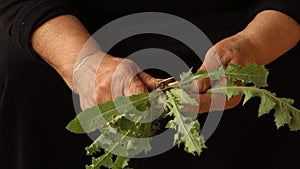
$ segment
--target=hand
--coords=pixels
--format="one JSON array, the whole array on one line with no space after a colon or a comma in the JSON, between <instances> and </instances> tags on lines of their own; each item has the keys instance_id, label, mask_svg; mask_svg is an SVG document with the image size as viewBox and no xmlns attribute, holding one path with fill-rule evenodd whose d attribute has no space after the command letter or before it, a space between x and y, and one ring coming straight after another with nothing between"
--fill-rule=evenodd
<instances>
[{"instance_id":1,"label":"hand","mask_svg":"<svg viewBox=\"0 0 300 169\"><path fill-rule=\"evenodd\" d=\"M112 100L118 96L129 96L140 93L144 92L148 92L149 89L154 89L158 83L156 79L142 71L133 61L126 59L114 57L103 53L97 53L86 59L88 60L74 73L73 80L73 85L75 92L79 93L81 108L84 110L93 106L99 104Z\"/></svg>"},{"instance_id":2,"label":"hand","mask_svg":"<svg viewBox=\"0 0 300 169\"><path fill-rule=\"evenodd\" d=\"M251 41L249 37L245 34L240 33L240 34L235 35L225 39L219 42L210 49L207 53L204 60L200 70L206 70L208 71L213 70L218 67L224 65L225 67L231 63L240 65L244 66L250 62L255 63L256 49L255 45ZM200 104L199 113L207 112L210 110L224 110L232 108L238 105L241 100L242 96L233 96L230 100L226 99L224 104L224 99L221 95L211 94L205 94L205 91L211 87L218 84L222 84L226 83L226 79L222 79L218 81L211 82L209 78L207 78L200 81L195 81L193 84L191 97L195 98ZM215 104L211 105L212 97Z\"/></svg>"}]
</instances>

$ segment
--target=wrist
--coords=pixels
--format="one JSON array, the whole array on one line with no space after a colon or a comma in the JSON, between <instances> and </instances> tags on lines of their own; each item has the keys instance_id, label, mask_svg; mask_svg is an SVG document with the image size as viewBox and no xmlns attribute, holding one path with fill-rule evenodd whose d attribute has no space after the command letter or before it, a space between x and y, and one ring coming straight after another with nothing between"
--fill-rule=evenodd
<instances>
[{"instance_id":1,"label":"wrist","mask_svg":"<svg viewBox=\"0 0 300 169\"><path fill-rule=\"evenodd\" d=\"M99 68L101 62L104 56L106 56L106 54L99 50L95 50L86 55L82 55L82 54L79 56L75 65L72 70L70 85L72 90L77 93L78 93L82 90L86 90L81 86L84 86L84 83L89 83L94 84L94 83L96 79L96 75Z\"/></svg>"},{"instance_id":2,"label":"wrist","mask_svg":"<svg viewBox=\"0 0 300 169\"><path fill-rule=\"evenodd\" d=\"M67 63L62 66L59 67L51 66L55 68L58 73L63 79L67 85L70 89L73 89L71 84L72 82L72 75L75 64L75 62L73 63Z\"/></svg>"},{"instance_id":3,"label":"wrist","mask_svg":"<svg viewBox=\"0 0 300 169\"><path fill-rule=\"evenodd\" d=\"M256 63L261 65L265 65L273 61L280 56L292 48L298 43L300 36L300 28L298 23L287 15L278 11L272 10L265 10L256 15L256 16L247 26L241 33L244 36L248 37L248 38L256 48L255 53L256 51Z\"/></svg>"}]
</instances>

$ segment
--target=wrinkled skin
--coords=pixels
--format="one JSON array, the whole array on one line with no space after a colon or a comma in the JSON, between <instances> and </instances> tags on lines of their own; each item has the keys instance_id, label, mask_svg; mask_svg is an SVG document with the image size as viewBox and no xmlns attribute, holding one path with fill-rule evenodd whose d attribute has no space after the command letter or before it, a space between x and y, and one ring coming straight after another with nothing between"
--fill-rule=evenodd
<instances>
[{"instance_id":1,"label":"wrinkled skin","mask_svg":"<svg viewBox=\"0 0 300 169\"><path fill-rule=\"evenodd\" d=\"M202 65L198 70L213 70L218 67L224 65L225 67L231 63L234 64L238 64L244 66L248 63L252 62L253 64L255 61L255 55L254 51L255 47L247 36L242 36L238 34L222 40L216 44L210 49L208 51L206 55ZM200 103L199 112L200 113L208 112L210 110L224 110L232 108L236 106L241 102L242 96L235 96L228 100L228 99L224 100L221 95L213 94L205 94L205 91L211 87L217 84L222 84L226 83L226 79L223 79L216 81L211 82L209 78L207 78L200 81L196 81L193 83L191 95L194 98ZM214 104L211 103L213 97ZM236 82L240 85L242 83ZM225 100L225 105L223 104Z\"/></svg>"},{"instance_id":2,"label":"wrinkled skin","mask_svg":"<svg viewBox=\"0 0 300 169\"><path fill-rule=\"evenodd\" d=\"M115 57L109 55L97 54L91 58L87 62L89 63L84 63L76 73L74 76L74 87L75 91L79 94L81 107L84 110L93 106L99 104L112 100L118 96L130 96L136 94L143 93L155 88L158 82L158 80L149 75L142 71L140 69L133 61L126 59ZM95 59L101 57L103 58L101 60ZM96 64L98 66L93 66Z\"/></svg>"}]
</instances>

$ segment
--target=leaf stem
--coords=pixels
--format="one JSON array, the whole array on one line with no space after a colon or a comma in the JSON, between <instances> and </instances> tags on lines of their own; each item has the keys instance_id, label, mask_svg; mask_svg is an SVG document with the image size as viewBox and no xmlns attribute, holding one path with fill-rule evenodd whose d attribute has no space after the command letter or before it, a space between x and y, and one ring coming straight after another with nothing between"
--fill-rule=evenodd
<instances>
[{"instance_id":1,"label":"leaf stem","mask_svg":"<svg viewBox=\"0 0 300 169\"><path fill-rule=\"evenodd\" d=\"M283 103L284 104L295 111L300 113L300 110L299 110L291 105L285 101L275 96L275 95L268 91L264 89L259 88L251 86L252 87L246 86L224 86L222 87L218 87L212 88L207 90L207 93L219 93L224 94L224 90L225 91L229 89L234 90L236 89L251 90L249 91L254 90L258 92L262 93L270 97L275 100L279 103ZM244 93L239 93L242 94ZM221 92L218 92L219 91Z\"/></svg>"},{"instance_id":2,"label":"leaf stem","mask_svg":"<svg viewBox=\"0 0 300 169\"><path fill-rule=\"evenodd\" d=\"M120 141L115 143L106 153L99 158L95 164L93 164L93 168L97 167L113 150L119 145L121 141L125 139L126 135L127 137L128 135L131 131L132 130L128 130L122 137Z\"/></svg>"}]
</instances>

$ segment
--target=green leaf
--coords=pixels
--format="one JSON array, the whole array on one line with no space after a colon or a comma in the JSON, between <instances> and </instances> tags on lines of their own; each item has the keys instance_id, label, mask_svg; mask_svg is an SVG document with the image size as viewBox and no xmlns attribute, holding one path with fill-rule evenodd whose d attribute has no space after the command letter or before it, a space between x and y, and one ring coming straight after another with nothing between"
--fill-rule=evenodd
<instances>
[{"instance_id":1,"label":"green leaf","mask_svg":"<svg viewBox=\"0 0 300 169\"><path fill-rule=\"evenodd\" d=\"M290 123L288 123L288 125L291 131L298 131L300 128L300 116L298 111L292 111L290 114L292 118L290 121Z\"/></svg>"},{"instance_id":2,"label":"green leaf","mask_svg":"<svg viewBox=\"0 0 300 169\"><path fill-rule=\"evenodd\" d=\"M243 94L247 95L247 98L254 97L260 97L261 101L258 112L259 112L259 116L269 113L272 110L274 110L275 123L277 127L278 128L279 128L287 124L290 128L290 129L294 131L296 130L300 130L300 110L299 110L292 106L293 100L285 98L278 98L275 94L270 92L266 90L251 86L252 87L246 86L223 86L225 87L221 87L210 89L206 92L210 93L221 94L225 94L229 97L236 95L240 95Z\"/></svg>"},{"instance_id":3,"label":"green leaf","mask_svg":"<svg viewBox=\"0 0 300 169\"><path fill-rule=\"evenodd\" d=\"M264 94L259 94L261 95L258 94L259 97L260 95L261 101L259 107L258 115L259 117L270 112L274 107L277 104L272 100L274 99L270 99L270 97L268 95ZM248 91L247 93L251 94L252 93Z\"/></svg>"},{"instance_id":4,"label":"green leaf","mask_svg":"<svg viewBox=\"0 0 300 169\"><path fill-rule=\"evenodd\" d=\"M102 126L103 120L98 118L100 116L99 107L98 105L78 114L76 118L71 121L67 126L66 128L70 131L77 134L82 134L91 132ZM104 105L110 105L110 102L109 102Z\"/></svg>"},{"instance_id":5,"label":"green leaf","mask_svg":"<svg viewBox=\"0 0 300 169\"><path fill-rule=\"evenodd\" d=\"M117 157L114 163L114 168L112 169L121 169L126 167L127 165L128 167L128 160L129 162L130 158L123 157L121 156L117 156Z\"/></svg>"},{"instance_id":6,"label":"green leaf","mask_svg":"<svg viewBox=\"0 0 300 169\"><path fill-rule=\"evenodd\" d=\"M101 166L104 166L109 168L113 168L114 166L112 157L113 157L112 153L115 149L119 148L119 147L122 142L130 132L129 130L125 135L123 135L119 142L116 142L112 144L106 149L105 154L104 154L97 158L92 157L92 164L87 166L86 165L86 169L100 169ZM97 143L97 139L94 143L95 144ZM98 139L99 142L102 139Z\"/></svg>"},{"instance_id":7,"label":"green leaf","mask_svg":"<svg viewBox=\"0 0 300 169\"><path fill-rule=\"evenodd\" d=\"M208 72L201 70L198 71L194 76L194 78L200 81L201 80L205 78L210 78L211 81L216 80L218 80L225 77L225 76L230 77L232 81L239 80L240 80L245 84L249 84L251 83L258 87L267 87L267 80L268 72L265 68L264 66L251 63L249 63L244 67L234 64L229 64L227 68L225 70L223 66L218 67L214 70Z\"/></svg>"},{"instance_id":8,"label":"green leaf","mask_svg":"<svg viewBox=\"0 0 300 169\"><path fill-rule=\"evenodd\" d=\"M166 127L174 129L178 132L174 135L174 142L175 144L178 140L178 145L183 144L184 144L184 149L185 151L194 155L196 154L199 155L202 151L203 148L205 148L204 144L204 140L200 135L200 125L198 121L197 120L197 113L181 113L182 105L183 103L188 104L195 104L195 101L193 99L189 98L187 93L181 89L175 89L177 88L173 89L170 89L172 90L166 92L167 98L167 106L169 110L169 111L168 115L174 117L172 118L174 119L169 121Z\"/></svg>"},{"instance_id":9,"label":"green leaf","mask_svg":"<svg viewBox=\"0 0 300 169\"><path fill-rule=\"evenodd\" d=\"M225 71L226 76L230 77L233 81L236 80L240 80L245 84L253 83L255 86L260 87L267 87L267 80L268 72L265 68L264 66L251 63L250 63L243 67L239 65L231 64L230 64Z\"/></svg>"},{"instance_id":10,"label":"green leaf","mask_svg":"<svg viewBox=\"0 0 300 169\"><path fill-rule=\"evenodd\" d=\"M113 168L114 167L113 158L112 160L113 156L111 153L107 152L105 154L97 158L92 157L92 163L91 165L87 165L86 168L87 169L100 169L101 165L102 166L109 168Z\"/></svg>"},{"instance_id":11,"label":"green leaf","mask_svg":"<svg viewBox=\"0 0 300 169\"><path fill-rule=\"evenodd\" d=\"M180 80L179 84L180 88L184 89L188 89L190 88L192 83L194 79L193 78L194 75L192 73L192 69L191 69L187 72L181 73L180 76Z\"/></svg>"},{"instance_id":12,"label":"green leaf","mask_svg":"<svg viewBox=\"0 0 300 169\"><path fill-rule=\"evenodd\" d=\"M91 145L85 148L87 156L88 155L92 155L98 152L100 152L100 147L99 145L101 141L102 141L100 137L98 137Z\"/></svg>"},{"instance_id":13,"label":"green leaf","mask_svg":"<svg viewBox=\"0 0 300 169\"><path fill-rule=\"evenodd\" d=\"M140 153L147 153L152 149L149 141L149 137L153 136L161 127L159 118L171 117L165 128L170 128L175 130L174 143L178 142L178 147L183 146L185 151L194 155L200 155L203 148L206 148L204 139L201 135L200 125L197 119L198 114L196 112L188 113L181 113L184 104L196 106L199 104L186 93L190 88L193 81L208 78L212 80L218 80L227 77L228 80L226 86L220 84L212 87L206 93L225 94L229 100L232 96L240 95L244 95L243 105L249 100L254 97L260 97L260 102L258 112L259 117L274 111L274 120L277 128L286 125L293 131L300 130L300 111L292 106L294 100L286 98L279 98L274 94L260 87L267 87L267 80L268 72L265 67L254 64L249 64L244 67L238 65L230 64L226 69L222 66L212 71L199 70L196 74L192 74L191 70L180 75L180 81L170 83L150 93L146 93L127 97L118 97L113 101L95 106L80 113L70 122L66 128L71 132L79 134L87 133L99 130L100 134L96 140L91 145L86 148L87 155L92 155L92 164L85 167L88 169L99 169L103 166L107 168L119 169L127 167L130 158L119 155L130 156L134 156ZM164 110L162 114L155 108L155 104L161 104ZM237 86L234 82L238 80L247 86ZM105 152L96 158L94 156L101 152ZM150 119L157 119L153 121L146 121ZM134 138L140 138L139 142ZM113 156L112 152L118 154ZM158 119L155 118L161 115Z\"/></svg>"},{"instance_id":14,"label":"green leaf","mask_svg":"<svg viewBox=\"0 0 300 169\"><path fill-rule=\"evenodd\" d=\"M145 110L148 108L149 104L148 98L149 94L147 93L137 95L131 96L130 95L129 99L121 96L116 98L117 103L116 101L118 107L115 106L115 102L111 101L105 103L100 105L97 105L78 114L75 119L74 119L70 122L66 128L70 131L74 133L80 134L93 132L94 131L99 128L101 128L108 124L106 123L112 121L113 121L116 116L125 113L118 110L125 111L133 111L133 112L137 110L137 108L140 110Z\"/></svg>"},{"instance_id":15,"label":"green leaf","mask_svg":"<svg viewBox=\"0 0 300 169\"><path fill-rule=\"evenodd\" d=\"M191 98L184 90L180 89L173 89L170 91L176 100L178 100L178 101L180 105L185 104L187 104L197 106L198 104L198 102L194 99Z\"/></svg>"},{"instance_id":16,"label":"green leaf","mask_svg":"<svg viewBox=\"0 0 300 169\"><path fill-rule=\"evenodd\" d=\"M187 135L183 136L184 138L180 140L180 141L178 145L179 147L181 143L185 145L184 148L185 151L190 153L194 155L196 154L199 155L201 154L203 148L207 148L205 144L204 143L205 141L203 137L201 136L200 135L200 125L198 121L194 121L190 130L189 135L194 139L191 139L185 138L189 136Z\"/></svg>"}]
</instances>

